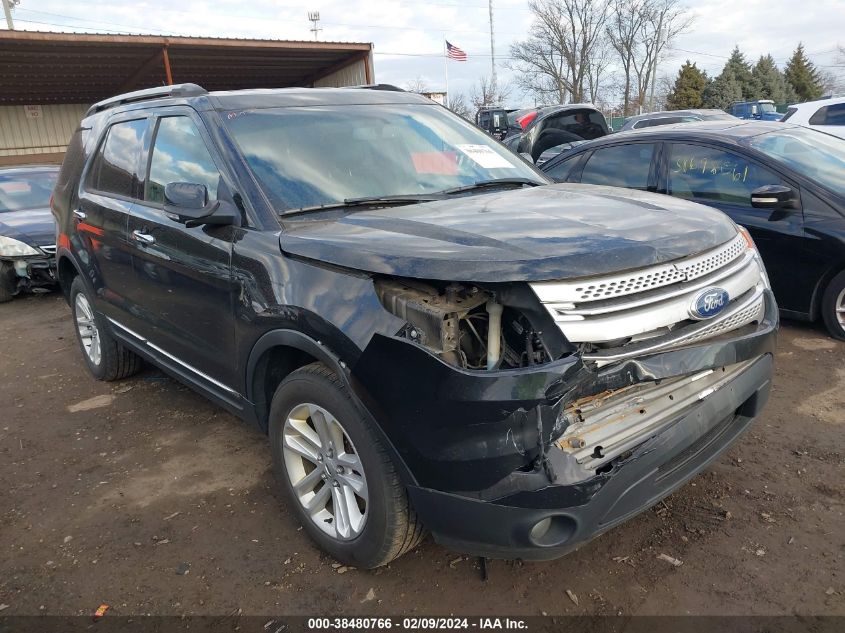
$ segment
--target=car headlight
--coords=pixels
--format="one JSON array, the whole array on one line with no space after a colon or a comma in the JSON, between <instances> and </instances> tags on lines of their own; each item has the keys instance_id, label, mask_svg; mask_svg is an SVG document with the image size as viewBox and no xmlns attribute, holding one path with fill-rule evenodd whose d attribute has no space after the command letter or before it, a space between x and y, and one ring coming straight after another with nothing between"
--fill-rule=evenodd
<instances>
[{"instance_id":1,"label":"car headlight","mask_svg":"<svg viewBox=\"0 0 845 633\"><path fill-rule=\"evenodd\" d=\"M23 242L4 236L0 236L0 256L9 257L13 257L37 255L41 254L39 251Z\"/></svg>"},{"instance_id":2,"label":"car headlight","mask_svg":"<svg viewBox=\"0 0 845 633\"><path fill-rule=\"evenodd\" d=\"M748 248L754 251L754 255L761 272L761 276L767 289L772 289L765 265L753 239L746 228L738 225L737 227L740 233L746 241Z\"/></svg>"}]
</instances>

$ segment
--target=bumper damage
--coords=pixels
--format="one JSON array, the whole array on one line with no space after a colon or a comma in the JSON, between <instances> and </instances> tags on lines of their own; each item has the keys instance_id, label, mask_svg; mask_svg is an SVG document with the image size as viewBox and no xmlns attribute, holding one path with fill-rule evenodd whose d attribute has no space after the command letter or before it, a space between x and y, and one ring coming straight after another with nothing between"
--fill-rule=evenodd
<instances>
[{"instance_id":1,"label":"bumper damage","mask_svg":"<svg viewBox=\"0 0 845 633\"><path fill-rule=\"evenodd\" d=\"M766 290L764 317L755 325L692 345L603 365L585 362L576 354L543 365L491 372L467 371L448 365L415 345L398 338L376 336L353 368L355 393L379 423L408 469L410 494L417 513L438 542L468 553L503 558L545 559L559 556L659 501L712 462L740 436L768 400L778 316L773 296Z\"/></svg>"},{"instance_id":2,"label":"bumper damage","mask_svg":"<svg viewBox=\"0 0 845 633\"><path fill-rule=\"evenodd\" d=\"M48 291L57 287L56 260L54 256L34 256L28 257L0 258L0 273L3 277L0 282L14 294L27 291L31 292Z\"/></svg>"}]
</instances>

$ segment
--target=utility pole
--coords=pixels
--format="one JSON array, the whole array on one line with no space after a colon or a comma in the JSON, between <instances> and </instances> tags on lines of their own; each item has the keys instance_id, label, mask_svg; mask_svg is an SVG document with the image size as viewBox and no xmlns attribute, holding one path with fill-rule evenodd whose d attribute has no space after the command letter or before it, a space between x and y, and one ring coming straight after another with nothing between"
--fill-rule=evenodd
<instances>
[{"instance_id":1,"label":"utility pole","mask_svg":"<svg viewBox=\"0 0 845 633\"><path fill-rule=\"evenodd\" d=\"M8 30L14 30L14 25L11 12L11 4L16 0L0 0L2 2L6 20Z\"/></svg>"},{"instance_id":2,"label":"utility pole","mask_svg":"<svg viewBox=\"0 0 845 633\"><path fill-rule=\"evenodd\" d=\"M315 41L318 40L318 32L323 30L317 26L320 20L320 12L308 12L308 19L314 24L310 30L314 33L314 37Z\"/></svg>"},{"instance_id":3,"label":"utility pole","mask_svg":"<svg viewBox=\"0 0 845 633\"><path fill-rule=\"evenodd\" d=\"M496 73L495 50L494 30L493 7L493 0L488 0L490 33L491 55L491 84L493 101L495 101L497 96L497 77Z\"/></svg>"},{"instance_id":4,"label":"utility pole","mask_svg":"<svg viewBox=\"0 0 845 633\"><path fill-rule=\"evenodd\" d=\"M654 95L655 89L658 60L661 45L662 23L663 13L659 14L658 26L656 36L656 43L655 47L651 83L649 102L649 111L654 112Z\"/></svg>"}]
</instances>

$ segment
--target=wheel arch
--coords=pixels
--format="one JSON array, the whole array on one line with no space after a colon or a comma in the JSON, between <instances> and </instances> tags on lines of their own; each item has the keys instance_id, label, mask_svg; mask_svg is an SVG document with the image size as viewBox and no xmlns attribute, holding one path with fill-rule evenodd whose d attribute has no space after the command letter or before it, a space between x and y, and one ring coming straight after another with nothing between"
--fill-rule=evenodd
<instances>
[{"instance_id":1,"label":"wheel arch","mask_svg":"<svg viewBox=\"0 0 845 633\"><path fill-rule=\"evenodd\" d=\"M59 254L57 261L57 273L59 284L66 301L70 301L70 291L71 285L75 277L82 275L76 264L70 256L66 254Z\"/></svg>"},{"instance_id":2,"label":"wheel arch","mask_svg":"<svg viewBox=\"0 0 845 633\"><path fill-rule=\"evenodd\" d=\"M811 321L817 321L821 316L822 302L826 291L832 280L841 273L845 271L845 259L838 261L830 267L821 275L816 283L811 300L809 316Z\"/></svg>"},{"instance_id":3,"label":"wheel arch","mask_svg":"<svg viewBox=\"0 0 845 633\"><path fill-rule=\"evenodd\" d=\"M277 388L285 377L297 369L314 362L322 362L336 373L356 403L371 418L375 430L387 449L402 480L408 485L416 484L416 479L377 419L378 405L355 378L346 363L327 345L297 330L279 329L265 333L257 340L249 356L246 371L246 396L253 405L258 426L264 433L268 433L270 404Z\"/></svg>"}]
</instances>

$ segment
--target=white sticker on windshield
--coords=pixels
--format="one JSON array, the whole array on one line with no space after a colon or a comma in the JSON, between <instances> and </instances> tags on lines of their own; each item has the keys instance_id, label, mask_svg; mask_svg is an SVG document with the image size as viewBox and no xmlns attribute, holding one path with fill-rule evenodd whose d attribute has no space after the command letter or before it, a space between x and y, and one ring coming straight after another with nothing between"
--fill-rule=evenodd
<instances>
[{"instance_id":1,"label":"white sticker on windshield","mask_svg":"<svg viewBox=\"0 0 845 633\"><path fill-rule=\"evenodd\" d=\"M458 149L483 168L491 169L504 168L515 168L515 165L489 147L484 145L472 144L461 144L456 146Z\"/></svg>"}]
</instances>

